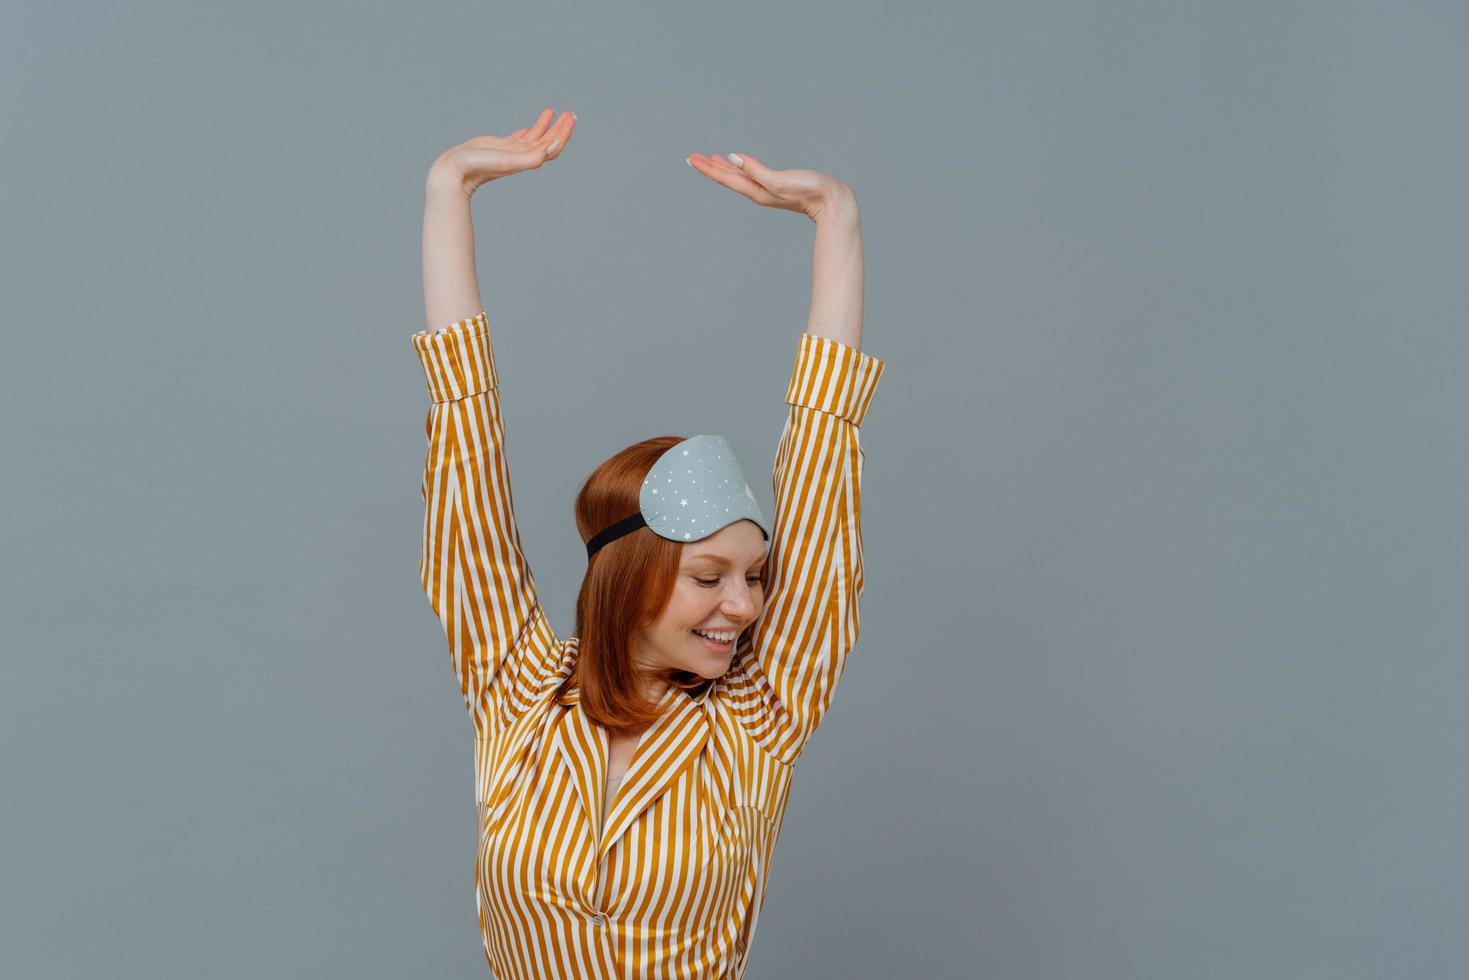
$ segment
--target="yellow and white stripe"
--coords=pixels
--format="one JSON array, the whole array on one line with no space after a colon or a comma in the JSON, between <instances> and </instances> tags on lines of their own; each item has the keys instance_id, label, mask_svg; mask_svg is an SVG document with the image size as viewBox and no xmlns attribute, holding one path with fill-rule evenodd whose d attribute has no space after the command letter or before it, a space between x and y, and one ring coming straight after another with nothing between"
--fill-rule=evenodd
<instances>
[{"instance_id":1,"label":"yellow and white stripe","mask_svg":"<svg viewBox=\"0 0 1469 980\"><path fill-rule=\"evenodd\" d=\"M421 582L447 638L454 670L473 722L479 827L474 892L487 960L498 980L738 978L744 973L798 757L827 710L858 632L858 599L863 590L860 497L863 454L857 434L885 365L881 360L828 338L803 332L785 400L790 408L775 457L769 588L761 618L742 637L729 671L695 696L670 689L658 721L642 735L601 827L609 751L608 734L581 713L575 691L558 701L554 692L575 664L579 640L555 636L540 604L516 527L487 314L483 313L412 338L432 399L426 425Z\"/></svg>"}]
</instances>

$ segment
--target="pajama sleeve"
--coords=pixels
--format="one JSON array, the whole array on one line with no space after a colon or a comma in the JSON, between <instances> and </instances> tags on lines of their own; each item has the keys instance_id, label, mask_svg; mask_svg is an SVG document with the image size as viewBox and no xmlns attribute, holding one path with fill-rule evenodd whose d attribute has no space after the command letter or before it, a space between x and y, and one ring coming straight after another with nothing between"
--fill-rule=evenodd
<instances>
[{"instance_id":1,"label":"pajama sleeve","mask_svg":"<svg viewBox=\"0 0 1469 980\"><path fill-rule=\"evenodd\" d=\"M815 334L803 332L785 399L789 410L776 454L773 476L776 513L767 564L765 605L751 632L750 649L741 662L742 670L754 685L761 710L754 726L757 739L779 760L793 763L825 714L859 633L858 600L863 590L862 539L860 525L861 483L864 456L858 431L885 366L882 361L858 349Z\"/></svg>"},{"instance_id":2,"label":"pajama sleeve","mask_svg":"<svg viewBox=\"0 0 1469 980\"><path fill-rule=\"evenodd\" d=\"M477 728L507 722L529 703L546 672L552 668L558 643L544 615L517 530L504 450L505 441L495 364L490 345L485 311L436 331L412 334L412 343L424 373L431 402L425 425L427 444L421 487L424 508L419 569L421 584L446 635L455 676Z\"/></svg>"}]
</instances>

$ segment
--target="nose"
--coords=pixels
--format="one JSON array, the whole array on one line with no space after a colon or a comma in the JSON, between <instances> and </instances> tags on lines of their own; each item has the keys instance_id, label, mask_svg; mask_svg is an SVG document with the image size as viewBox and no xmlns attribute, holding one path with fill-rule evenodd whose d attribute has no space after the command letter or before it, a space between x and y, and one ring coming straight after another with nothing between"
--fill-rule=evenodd
<instances>
[{"instance_id":1,"label":"nose","mask_svg":"<svg viewBox=\"0 0 1469 980\"><path fill-rule=\"evenodd\" d=\"M759 591L745 582L741 581L724 590L720 605L722 613L730 619L745 622L753 621L759 613Z\"/></svg>"}]
</instances>

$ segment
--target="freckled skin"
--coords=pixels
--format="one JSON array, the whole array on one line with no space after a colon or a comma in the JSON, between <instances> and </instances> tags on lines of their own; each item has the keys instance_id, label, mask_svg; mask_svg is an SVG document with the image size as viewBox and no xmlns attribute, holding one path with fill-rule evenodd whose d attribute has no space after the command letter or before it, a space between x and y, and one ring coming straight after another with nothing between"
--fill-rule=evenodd
<instances>
[{"instance_id":1,"label":"freckled skin","mask_svg":"<svg viewBox=\"0 0 1469 980\"><path fill-rule=\"evenodd\" d=\"M635 639L634 661L644 670L669 667L688 671L707 678L717 678L727 671L733 656L734 644L726 654L712 651L690 632L694 628L732 627L742 632L761 615L765 595L757 577L768 545L759 527L751 520L740 520L701 540L682 543L683 556L674 590L658 619ZM707 560L691 560L688 556L712 552L723 556L732 563L723 566ZM703 585L695 579L708 581L718 578L718 585Z\"/></svg>"}]
</instances>

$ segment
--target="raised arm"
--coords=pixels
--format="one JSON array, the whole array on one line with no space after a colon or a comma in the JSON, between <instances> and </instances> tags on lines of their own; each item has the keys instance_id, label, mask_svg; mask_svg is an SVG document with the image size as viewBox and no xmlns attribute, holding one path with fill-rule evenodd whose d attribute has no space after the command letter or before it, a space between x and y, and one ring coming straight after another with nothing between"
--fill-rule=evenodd
<instances>
[{"instance_id":1,"label":"raised arm","mask_svg":"<svg viewBox=\"0 0 1469 980\"><path fill-rule=\"evenodd\" d=\"M858 600L863 591L861 480L864 457L858 433L884 368L883 361L862 352L863 264L860 220L855 195L848 186L827 175L808 170L773 171L746 153L728 159L695 155L688 160L699 172L763 205L803 213L815 223L812 303L806 331L801 336L785 400L789 407L774 466L775 517L767 569L765 606L736 665L754 696L733 699L748 729L778 760L794 762L826 713L859 632Z\"/></svg>"},{"instance_id":2,"label":"raised arm","mask_svg":"<svg viewBox=\"0 0 1469 980\"><path fill-rule=\"evenodd\" d=\"M564 115L553 136L546 132L550 111L533 127L506 138L482 137L442 154L430 170L426 190L423 249L425 304L429 329L412 334L412 344L423 370L431 403L425 427L428 446L420 489L425 506L419 567L421 583L446 634L456 677L477 729L507 723L531 700L541 677L553 666L558 643L544 616L518 533L504 453L505 439L487 316L480 302L474 264L470 198L477 187L498 176L538 166L563 144L569 129Z\"/></svg>"},{"instance_id":3,"label":"raised arm","mask_svg":"<svg viewBox=\"0 0 1469 980\"><path fill-rule=\"evenodd\" d=\"M802 335L785 399L789 407L774 465L775 519L768 563L768 590L762 615L751 631L751 647L768 690L764 692L771 730L765 736L767 747L777 758L792 763L823 719L860 630L858 601L864 589L861 523L861 486L864 458L858 431L885 366L881 360L832 339L807 332Z\"/></svg>"}]
</instances>

